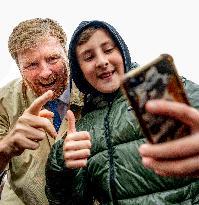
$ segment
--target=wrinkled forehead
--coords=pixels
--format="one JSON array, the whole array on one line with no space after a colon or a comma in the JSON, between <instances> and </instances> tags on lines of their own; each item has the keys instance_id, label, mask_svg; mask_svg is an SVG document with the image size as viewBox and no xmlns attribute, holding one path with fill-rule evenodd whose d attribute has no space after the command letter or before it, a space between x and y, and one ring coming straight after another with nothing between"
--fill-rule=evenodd
<instances>
[{"instance_id":1,"label":"wrinkled forehead","mask_svg":"<svg viewBox=\"0 0 199 205\"><path fill-rule=\"evenodd\" d=\"M22 57L31 58L36 58L42 55L45 56L56 55L60 55L64 57L66 57L66 52L65 50L57 38L51 36L47 36L45 37L37 38L35 42L30 43L28 47L24 47L23 49L19 50L17 54L18 60L19 61Z\"/></svg>"},{"instance_id":2,"label":"wrinkled forehead","mask_svg":"<svg viewBox=\"0 0 199 205\"><path fill-rule=\"evenodd\" d=\"M21 42L20 46L17 51L17 53L21 52L19 53L25 52L30 49L36 49L40 47L41 47L48 42L56 43L58 45L63 47L57 38L49 35L48 34L43 36L37 35L34 36L34 37L23 39L23 42Z\"/></svg>"},{"instance_id":3,"label":"wrinkled forehead","mask_svg":"<svg viewBox=\"0 0 199 205\"><path fill-rule=\"evenodd\" d=\"M50 36L44 36L46 37L41 37L36 39L35 41L29 42L26 46L22 46L22 48L16 53L19 55L26 54L34 52L38 52L38 53L42 51L51 52L59 52L65 50L59 41L59 40L54 37Z\"/></svg>"}]
</instances>

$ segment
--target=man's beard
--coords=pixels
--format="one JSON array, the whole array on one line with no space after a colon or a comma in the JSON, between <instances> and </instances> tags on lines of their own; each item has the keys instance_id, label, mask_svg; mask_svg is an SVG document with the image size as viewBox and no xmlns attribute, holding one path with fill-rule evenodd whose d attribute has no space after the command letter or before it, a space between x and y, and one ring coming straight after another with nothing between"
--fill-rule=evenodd
<instances>
[{"instance_id":1,"label":"man's beard","mask_svg":"<svg viewBox=\"0 0 199 205\"><path fill-rule=\"evenodd\" d=\"M58 73L54 73L49 77L52 79L55 79L54 87L53 85L51 89L50 87L48 90L47 86L45 89L45 86L47 80L40 79L36 79L36 81L34 84L29 81L24 77L23 79L26 85L33 91L34 95L38 97L45 93L46 91L51 90L52 90L54 95L53 94L53 99L55 99L59 97L59 96L63 94L63 93L66 89L69 82L69 77L70 77L68 65L65 63L63 63L63 72ZM42 86L44 89L41 89ZM52 81L54 80L50 80Z\"/></svg>"}]
</instances>

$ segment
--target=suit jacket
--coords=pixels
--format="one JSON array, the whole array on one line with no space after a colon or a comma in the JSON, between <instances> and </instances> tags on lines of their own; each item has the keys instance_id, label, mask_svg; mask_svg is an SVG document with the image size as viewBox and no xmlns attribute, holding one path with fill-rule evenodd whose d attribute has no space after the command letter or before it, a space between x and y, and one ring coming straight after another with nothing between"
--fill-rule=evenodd
<instances>
[{"instance_id":1,"label":"suit jacket","mask_svg":"<svg viewBox=\"0 0 199 205\"><path fill-rule=\"evenodd\" d=\"M47 205L48 203L47 199L45 195L45 167L48 155L50 151L52 145L54 144L55 140L50 136L46 132L46 138L40 142L40 147L36 150L26 150L19 156L13 157L10 162L8 166L8 181L5 185L2 194L2 198L0 202L1 205ZM30 89L26 87L21 79L18 79L11 82L2 88L0 90L0 140L12 129L16 122L19 117L21 116L25 109L29 107L36 97ZM70 109L76 113L76 117L78 119L81 108L83 104L83 97L75 87L71 92ZM64 118L58 132L58 136L57 140L63 137L67 129L67 122L65 118Z\"/></svg>"}]
</instances>

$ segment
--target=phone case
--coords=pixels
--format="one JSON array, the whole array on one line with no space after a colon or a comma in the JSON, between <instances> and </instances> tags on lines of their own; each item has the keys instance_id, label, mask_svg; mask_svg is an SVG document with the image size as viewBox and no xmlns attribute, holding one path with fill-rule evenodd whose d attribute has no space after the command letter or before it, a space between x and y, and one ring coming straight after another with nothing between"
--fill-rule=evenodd
<instances>
[{"instance_id":1,"label":"phone case","mask_svg":"<svg viewBox=\"0 0 199 205\"><path fill-rule=\"evenodd\" d=\"M183 84L177 73L172 56L166 54L162 54L162 55L150 63L142 67L137 68L126 73L122 85L123 90L127 97L129 101L131 106L137 117L142 128L144 134L151 143L159 143L179 138L189 134L190 132L190 128L178 120L167 116L159 115L155 115L145 111L145 105L148 100L155 99L163 99L172 101L176 101L184 103L189 104L189 102L184 91Z\"/></svg>"}]
</instances>

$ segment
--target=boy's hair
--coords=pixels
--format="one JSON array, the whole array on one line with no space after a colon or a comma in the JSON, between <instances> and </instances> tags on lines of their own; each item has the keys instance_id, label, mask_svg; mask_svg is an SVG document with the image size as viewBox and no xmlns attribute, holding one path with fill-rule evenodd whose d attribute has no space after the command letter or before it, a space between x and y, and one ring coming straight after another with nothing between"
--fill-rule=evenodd
<instances>
[{"instance_id":1,"label":"boy's hair","mask_svg":"<svg viewBox=\"0 0 199 205\"><path fill-rule=\"evenodd\" d=\"M83 44L87 42L96 31L100 29L101 28L88 27L90 28L88 28L81 33L79 37L77 42L77 46L83 45Z\"/></svg>"},{"instance_id":2,"label":"boy's hair","mask_svg":"<svg viewBox=\"0 0 199 205\"><path fill-rule=\"evenodd\" d=\"M9 38L8 43L9 52L13 58L18 64L17 56L18 52L24 51L26 49L31 48L37 45L40 40L48 36L51 36L57 38L64 49L66 50L66 46L67 38L65 33L63 29L57 22L53 20L48 18L44 19L40 18L34 18L36 19L32 19L24 21L18 24L13 30Z\"/></svg>"}]
</instances>

